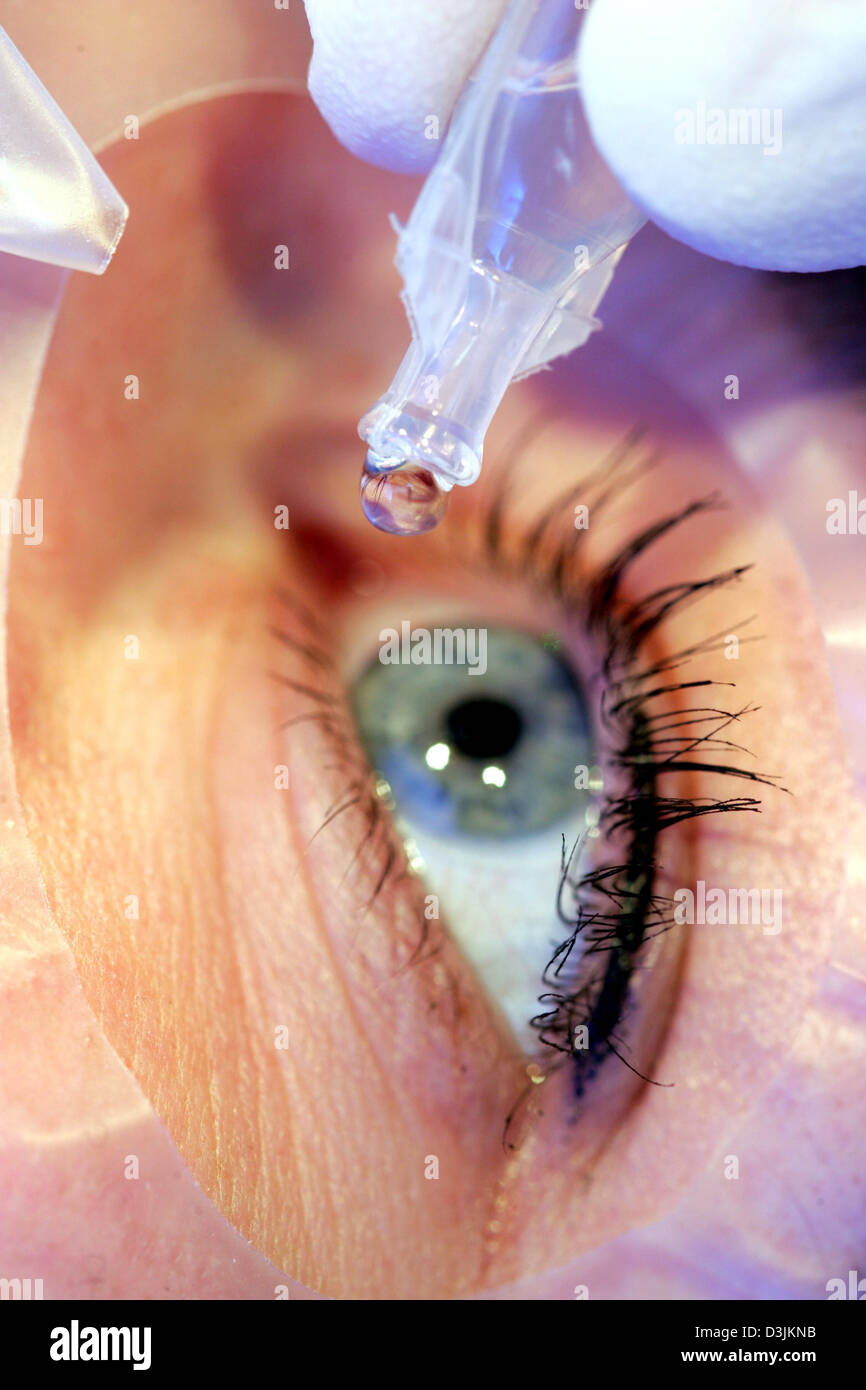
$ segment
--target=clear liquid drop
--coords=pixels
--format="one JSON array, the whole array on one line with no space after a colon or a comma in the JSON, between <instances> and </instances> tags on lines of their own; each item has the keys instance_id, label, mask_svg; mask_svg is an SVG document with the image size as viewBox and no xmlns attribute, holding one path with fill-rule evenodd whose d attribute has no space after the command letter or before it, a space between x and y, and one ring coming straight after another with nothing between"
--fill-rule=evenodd
<instances>
[{"instance_id":1,"label":"clear liquid drop","mask_svg":"<svg viewBox=\"0 0 866 1390\"><path fill-rule=\"evenodd\" d=\"M440 523L446 511L448 495L439 485L431 471L409 461L396 468L381 473L374 470L365 463L361 477L361 503L365 516L378 529L396 535L418 535L433 529Z\"/></svg>"}]
</instances>

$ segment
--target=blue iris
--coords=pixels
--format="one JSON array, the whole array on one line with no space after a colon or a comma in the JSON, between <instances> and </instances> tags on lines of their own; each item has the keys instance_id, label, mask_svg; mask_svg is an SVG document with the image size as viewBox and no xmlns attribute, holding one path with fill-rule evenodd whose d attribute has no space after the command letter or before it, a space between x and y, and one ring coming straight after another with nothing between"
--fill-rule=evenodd
<instances>
[{"instance_id":1,"label":"blue iris","mask_svg":"<svg viewBox=\"0 0 866 1390\"><path fill-rule=\"evenodd\" d=\"M372 765L388 783L399 815L413 827L440 836L510 839L564 826L574 815L582 794L575 790L575 765L593 763L593 744L585 698L569 665L538 638L518 630L486 628L486 669L466 665L426 663L375 659L355 683L353 702L361 737Z\"/></svg>"}]
</instances>

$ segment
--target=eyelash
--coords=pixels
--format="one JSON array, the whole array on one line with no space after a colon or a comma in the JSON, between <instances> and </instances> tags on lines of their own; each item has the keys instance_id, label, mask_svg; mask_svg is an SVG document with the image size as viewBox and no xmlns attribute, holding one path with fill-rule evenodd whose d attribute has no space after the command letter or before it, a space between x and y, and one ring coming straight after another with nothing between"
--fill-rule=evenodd
<instances>
[{"instance_id":1,"label":"eyelash","mask_svg":"<svg viewBox=\"0 0 866 1390\"><path fill-rule=\"evenodd\" d=\"M747 750L718 737L724 728L752 712L700 706L653 711L653 702L668 694L720 684L709 680L666 681L665 677L686 661L724 646L722 632L672 656L642 667L640 658L648 639L673 613L707 593L736 584L750 565L708 578L666 587L625 603L621 584L632 562L692 518L723 507L716 494L693 502L637 534L592 575L574 573L584 532L562 526L577 498L589 505L594 518L657 460L637 452L644 432L635 428L589 476L567 490L521 533L510 510L509 489L522 454L522 438L474 537L455 527L451 535L465 557L466 544L480 539L480 565L534 586L559 603L567 619L577 619L599 645L604 683L599 704L599 722L608 746L603 761L627 778L623 790L605 798L597 829L606 840L624 843L625 853L574 878L572 870L581 841L568 848L564 836L556 914L568 931L542 972L539 1003L553 1006L531 1019L541 1045L561 1055L548 1071L572 1061L575 1095L580 1098L606 1056L614 1055L644 1081L652 1081L624 1056L618 1031L628 1008L631 982L644 943L671 927L673 901L656 894L658 838L670 826L704 815L761 809L757 797L664 797L658 780L671 772L710 772L778 789L778 779L728 763L692 762L694 750L720 747L746 754ZM375 775L361 750L347 702L319 688L270 672L273 679L308 698L317 707L284 723L282 728L315 721L325 729L346 782L342 796L327 810L316 835L354 806L362 812L367 826L346 871L357 865L371 874L367 911L390 880L412 877ZM317 644L321 621L291 595L278 596L309 635L299 640L280 628L271 629L275 639L303 657L313 673L337 675L329 654ZM428 942L430 923L421 915L421 934L406 965L418 963ZM574 1046L578 1028L586 1028L586 1046ZM692 734L686 731L708 721L708 732ZM580 941L585 947L576 966L571 960ZM521 1096L508 1118L505 1130L521 1104Z\"/></svg>"},{"instance_id":2,"label":"eyelash","mask_svg":"<svg viewBox=\"0 0 866 1390\"><path fill-rule=\"evenodd\" d=\"M517 562L524 576L545 588L601 642L604 684L598 718L608 740L607 765L627 774L627 788L606 800L596 828L606 839L622 838L627 846L624 862L607 861L574 878L571 870L582 841L568 849L564 836L556 916L570 932L554 951L541 977L548 990L538 1001L554 1006L530 1020L542 1044L573 1062L575 1095L580 1099L605 1057L612 1054L644 1080L652 1081L623 1056L617 1032L627 1008L630 983L645 941L673 926L673 900L653 893L659 870L656 854L659 835L671 826L703 815L761 810L758 797L663 797L658 788L659 778L674 772L706 772L778 788L778 780L729 763L693 761L687 756L699 748L722 747L745 754L747 749L718 738L724 728L751 713L749 705L735 711L695 705L678 711L652 711L652 703L663 696L720 684L709 680L664 682L664 676L695 656L723 648L727 634L720 633L660 661L641 667L640 656L650 636L675 612L708 592L735 585L751 566L743 566L706 579L661 588L625 605L621 585L630 564L665 536L697 516L723 508L718 495L698 499L634 535L593 577L572 575L586 531L555 532L579 496L594 516L657 461L653 454L635 458L643 432L635 428L588 478L557 497L517 544ZM501 520L508 503L508 478L491 507L485 530L485 552L490 566L507 571L515 565L505 557ZM581 938L585 946L577 966L570 968L571 958ZM707 720L712 727L701 735L684 731ZM586 1046L575 1047L577 1029L587 1029ZM740 632L753 618L735 624Z\"/></svg>"}]
</instances>

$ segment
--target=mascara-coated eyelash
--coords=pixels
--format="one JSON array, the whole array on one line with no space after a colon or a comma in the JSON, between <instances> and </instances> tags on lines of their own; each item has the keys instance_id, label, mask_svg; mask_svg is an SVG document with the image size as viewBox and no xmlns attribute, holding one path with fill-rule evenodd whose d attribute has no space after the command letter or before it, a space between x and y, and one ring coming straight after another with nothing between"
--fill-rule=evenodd
<instances>
[{"instance_id":1,"label":"mascara-coated eyelash","mask_svg":"<svg viewBox=\"0 0 866 1390\"><path fill-rule=\"evenodd\" d=\"M671 773L704 772L776 787L777 780L738 766L730 755L747 751L721 736L725 728L748 715L750 706L730 710L714 704L692 704L675 712L658 702L681 691L709 691L719 683L704 679L677 680L671 675L684 663L723 646L726 631L660 660L644 656L661 623L705 594L734 586L750 566L740 566L710 577L666 586L633 600L623 598L624 581L632 564L665 536L722 505L716 495L694 501L631 536L609 561L588 571L580 548L587 532L571 525L574 501L588 504L594 519L657 461L655 455L641 452L642 431L635 429L589 474L561 494L525 526L509 494L525 441L520 440L490 505L469 528L452 527L451 538L462 560L533 587L560 606L566 619L578 621L600 650L602 683L597 722L606 745L600 760L621 778L616 791L605 793L597 827L602 841L622 850L578 876L574 869L579 843L563 846L555 912L566 931L539 980L539 1002L547 1007L530 1021L542 1045L574 1067L574 1090L580 1097L605 1058L613 1054L644 1080L651 1080L628 1057L619 1031L628 1007L631 981L645 942L672 925L672 902L656 894L658 838L671 826L703 815L760 809L755 796L691 797L665 795L664 778ZM304 631L299 638L280 627L272 629L274 637L303 659L310 672L310 681L294 681L272 671L273 677L310 701L312 709L285 722L283 728L314 721L327 732L337 765L346 778L341 796L328 808L316 835L354 807L363 814L364 832L347 867L368 875L368 909L390 881L410 874L376 771L370 768L359 743L347 700L316 686L315 675L338 676L329 654L318 642L322 621L289 594L281 600ZM409 963L421 960L431 924L422 916L419 937Z\"/></svg>"},{"instance_id":2,"label":"mascara-coated eyelash","mask_svg":"<svg viewBox=\"0 0 866 1390\"><path fill-rule=\"evenodd\" d=\"M563 846L556 912L568 933L554 951L543 973L542 1011L531 1020L541 1043L572 1061L575 1093L579 1098L606 1056L613 1054L644 1080L651 1080L624 1056L618 1032L628 1005L630 984L644 943L673 924L672 900L656 894L658 837L671 826L705 815L761 809L755 796L691 797L664 795L663 779L672 773L701 772L776 787L779 780L739 766L729 755L748 751L720 735L751 712L750 705L732 709L696 703L674 712L656 702L682 691L710 691L720 683L705 679L668 679L684 662L723 648L729 628L660 660L642 662L641 654L660 625L685 606L711 592L735 586L751 566L739 566L707 578L664 586L635 601L623 600L623 582L632 563L665 536L699 516L723 507L718 495L697 499L639 531L591 577L577 567L586 531L562 525L578 496L594 516L656 462L656 457L638 453L642 430L631 431L596 471L559 495L520 537L501 525L509 504L507 475L483 527L486 562L501 572L519 570L522 578L552 592L565 611L578 617L603 650L599 722L608 745L602 761L626 777L624 789L606 797L597 826L601 839L620 840L626 853L577 875L573 872L581 841ZM750 618L736 624L739 631L754 620ZM580 959L572 963L579 943Z\"/></svg>"}]
</instances>

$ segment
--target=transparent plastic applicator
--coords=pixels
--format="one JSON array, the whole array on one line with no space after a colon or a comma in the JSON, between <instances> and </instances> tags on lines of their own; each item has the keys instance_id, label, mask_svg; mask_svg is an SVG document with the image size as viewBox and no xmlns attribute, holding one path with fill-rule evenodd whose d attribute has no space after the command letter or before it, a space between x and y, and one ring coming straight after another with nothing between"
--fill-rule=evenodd
<instances>
[{"instance_id":1,"label":"transparent plastic applicator","mask_svg":"<svg viewBox=\"0 0 866 1390\"><path fill-rule=\"evenodd\" d=\"M77 132L5 33L0 27L0 251L68 269L103 274L109 263L128 219L127 206Z\"/></svg>"},{"instance_id":2,"label":"transparent plastic applicator","mask_svg":"<svg viewBox=\"0 0 866 1390\"><path fill-rule=\"evenodd\" d=\"M399 237L396 262L404 281L403 296L413 339L388 391L362 418L357 429L368 447L361 483L362 506L368 519L381 530L407 535L431 530L442 518L451 487L472 484L480 474L485 433L510 382L583 344L598 323L593 317L625 246L646 219L626 197L592 143L578 92L575 52L583 13L572 0L511 0L503 19L460 96L440 154Z\"/></svg>"}]
</instances>

